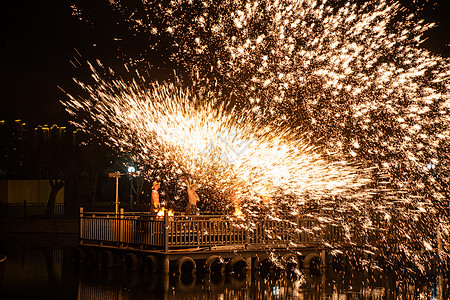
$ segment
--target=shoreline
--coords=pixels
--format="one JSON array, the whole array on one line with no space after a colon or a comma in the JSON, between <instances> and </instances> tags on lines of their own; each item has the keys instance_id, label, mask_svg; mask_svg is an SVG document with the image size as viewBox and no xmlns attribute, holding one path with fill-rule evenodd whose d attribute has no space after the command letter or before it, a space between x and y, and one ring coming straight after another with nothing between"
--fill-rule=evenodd
<instances>
[{"instance_id":1,"label":"shoreline","mask_svg":"<svg viewBox=\"0 0 450 300\"><path fill-rule=\"evenodd\" d=\"M21 246L32 247L55 247L59 248L70 247L75 247L78 245L79 233L79 225L78 218L72 218L70 219L6 219L0 220L0 246L7 247Z\"/></svg>"},{"instance_id":2,"label":"shoreline","mask_svg":"<svg viewBox=\"0 0 450 300\"><path fill-rule=\"evenodd\" d=\"M78 218L62 219L35 219L31 218L29 219L6 219L0 220L0 233L40 233L63 234L79 234L79 222Z\"/></svg>"}]
</instances>

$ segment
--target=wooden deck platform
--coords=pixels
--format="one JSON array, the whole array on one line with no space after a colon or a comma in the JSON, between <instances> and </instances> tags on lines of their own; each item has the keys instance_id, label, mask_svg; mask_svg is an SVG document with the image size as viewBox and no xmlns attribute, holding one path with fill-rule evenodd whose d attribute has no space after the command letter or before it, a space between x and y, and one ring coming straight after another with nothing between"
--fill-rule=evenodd
<instances>
[{"instance_id":1,"label":"wooden deck platform","mask_svg":"<svg viewBox=\"0 0 450 300\"><path fill-rule=\"evenodd\" d=\"M213 265L222 265L232 271L237 266L249 269L261 267L263 261L270 259L271 261L279 259L281 265L286 267L288 263L308 267L312 261L320 265L324 265L326 252L332 242L344 241L341 228L330 224L322 224L316 219L295 217L272 220L265 218L248 220L239 217L227 215L199 215L187 216L181 215L169 216L166 211L163 217L152 216L147 213L124 213L122 209L119 214L87 212L80 210L80 260L93 262L103 266L124 266L134 269L142 268L165 273L171 272L178 273L197 270L197 265L210 272Z\"/></svg>"}]
</instances>

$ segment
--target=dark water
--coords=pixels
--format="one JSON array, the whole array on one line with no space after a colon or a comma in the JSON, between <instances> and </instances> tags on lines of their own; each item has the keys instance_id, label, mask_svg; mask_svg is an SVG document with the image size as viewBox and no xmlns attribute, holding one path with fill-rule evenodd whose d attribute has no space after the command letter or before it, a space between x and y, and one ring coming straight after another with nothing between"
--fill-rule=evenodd
<instances>
[{"instance_id":1,"label":"dark water","mask_svg":"<svg viewBox=\"0 0 450 300\"><path fill-rule=\"evenodd\" d=\"M337 271L330 268L318 274L311 274L303 270L305 277L287 276L283 273L277 274L273 272L262 274L256 272L233 275L227 274L203 274L176 276L151 275L140 271L131 272L120 269L101 270L96 267L78 266L73 263L74 247L60 247L56 248L13 245L0 247L1 254L7 254L7 260L0 264L0 299L448 299L448 281L444 274L427 273L413 276L399 276L395 270L390 272L355 270L349 266Z\"/></svg>"}]
</instances>

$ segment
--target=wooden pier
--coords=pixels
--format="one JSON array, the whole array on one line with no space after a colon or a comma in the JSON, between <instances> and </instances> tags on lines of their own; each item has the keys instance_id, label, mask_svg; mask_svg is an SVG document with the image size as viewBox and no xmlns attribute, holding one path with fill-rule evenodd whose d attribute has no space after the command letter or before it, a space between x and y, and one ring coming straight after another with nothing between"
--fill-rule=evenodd
<instances>
[{"instance_id":1,"label":"wooden pier","mask_svg":"<svg viewBox=\"0 0 450 300\"><path fill-rule=\"evenodd\" d=\"M313 264L317 266L325 266L327 246L333 242L344 241L340 227L328 224L322 224L316 219L295 217L272 220L265 218L248 220L240 217L227 215L197 215L187 216L181 215L169 216L166 210L163 217L151 216L147 213L124 213L122 208L119 214L94 212L85 212L80 208L80 236L79 261L97 264L101 267L116 267L121 266L131 269L142 269L153 272L172 273L180 273L195 272L199 267L207 272L228 270L234 272L244 269L258 269L274 260L279 262L279 267L287 269L296 266L308 268Z\"/></svg>"}]
</instances>

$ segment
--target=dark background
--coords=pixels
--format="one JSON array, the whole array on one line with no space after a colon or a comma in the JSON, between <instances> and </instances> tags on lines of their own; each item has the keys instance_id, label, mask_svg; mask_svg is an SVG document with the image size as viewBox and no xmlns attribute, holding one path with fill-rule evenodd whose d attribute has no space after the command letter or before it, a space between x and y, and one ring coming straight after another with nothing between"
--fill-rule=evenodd
<instances>
[{"instance_id":1,"label":"dark background","mask_svg":"<svg viewBox=\"0 0 450 300\"><path fill-rule=\"evenodd\" d=\"M127 36L126 27L115 22L112 10L104 0L90 0L88 5L76 1L46 0L40 1L26 0L24 1L11 1L1 9L0 72L0 120L8 120L21 119L27 122L38 123L66 122L69 118L58 101L67 97L58 87L72 93L77 90L71 78L83 76L83 71L73 65L75 56L82 63L99 57L107 66L124 65L121 60L123 52L124 40L114 41L115 37L121 38ZM436 1L405 1L409 6L424 5L424 9L419 15L431 22L437 22L439 26L428 33L429 38L423 46L445 57L450 57L450 11L446 0ZM83 20L73 14L71 3L87 8L82 13ZM139 52L139 42L135 39L128 42L127 51Z\"/></svg>"}]
</instances>

